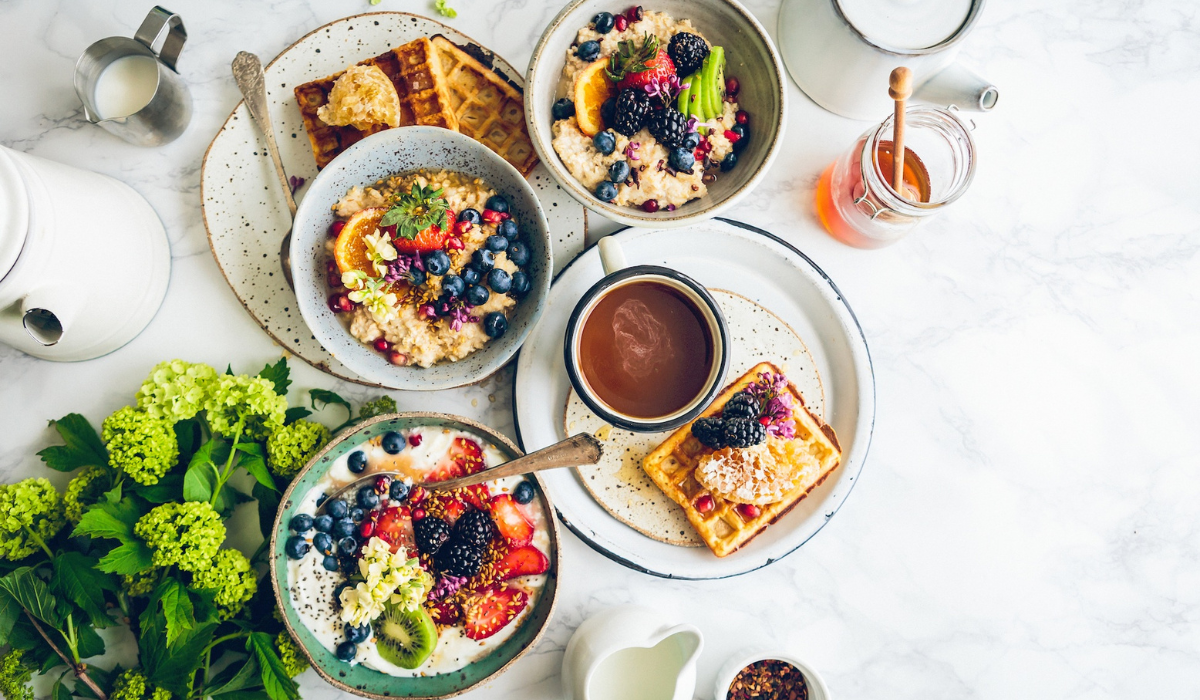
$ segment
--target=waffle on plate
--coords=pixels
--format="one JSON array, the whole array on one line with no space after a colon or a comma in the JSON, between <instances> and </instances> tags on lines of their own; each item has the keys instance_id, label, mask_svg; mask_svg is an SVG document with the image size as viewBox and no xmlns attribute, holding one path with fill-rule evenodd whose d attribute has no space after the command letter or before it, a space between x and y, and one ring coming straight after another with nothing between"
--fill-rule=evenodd
<instances>
[{"instance_id":1,"label":"waffle on plate","mask_svg":"<svg viewBox=\"0 0 1200 700\"><path fill-rule=\"evenodd\" d=\"M786 513L825 479L840 463L841 451L833 430L805 407L803 397L789 380L788 389L792 394L795 409L792 416L795 438L815 460L817 468L803 469L796 465L792 488L777 502L761 505L755 517L745 518L735 503L709 491L695 479L694 472L702 457L714 451L703 445L692 435L690 423L680 428L643 460L642 467L660 489L683 508L690 523L716 556L723 557L737 550ZM761 372L784 373L771 363L760 363L730 385L698 418L716 416L732 396L753 383ZM696 507L696 501L706 494L712 498L714 507L702 514Z\"/></svg>"}]
</instances>

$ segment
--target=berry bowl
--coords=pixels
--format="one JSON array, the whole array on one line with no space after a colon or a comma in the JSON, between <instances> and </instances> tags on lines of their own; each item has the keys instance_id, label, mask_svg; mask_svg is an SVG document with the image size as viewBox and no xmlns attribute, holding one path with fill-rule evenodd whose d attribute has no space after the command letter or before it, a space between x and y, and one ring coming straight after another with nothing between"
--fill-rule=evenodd
<instances>
[{"instance_id":1,"label":"berry bowl","mask_svg":"<svg viewBox=\"0 0 1200 700\"><path fill-rule=\"evenodd\" d=\"M272 586L287 629L319 675L340 690L370 698L444 698L456 696L497 677L537 644L554 610L558 578L559 538L552 507L537 476L508 477L454 491L430 490L428 483L493 467L522 454L510 440L481 424L452 415L415 412L379 415L342 432L308 462L281 497L270 540Z\"/></svg>"},{"instance_id":2,"label":"berry bowl","mask_svg":"<svg viewBox=\"0 0 1200 700\"><path fill-rule=\"evenodd\" d=\"M627 0L572 0L549 24L535 47L526 77L525 113L531 139L539 155L560 185L590 210L626 225L658 228L688 225L717 216L737 203L760 183L779 150L786 122L787 94L780 58L765 29L738 0L663 0L628 9ZM701 48L699 55L675 43L681 33ZM707 58L716 59L714 74L693 87L691 78L709 73ZM617 76L599 67L602 61L617 58ZM685 85L709 95L697 100Z\"/></svg>"},{"instance_id":3,"label":"berry bowl","mask_svg":"<svg viewBox=\"0 0 1200 700\"><path fill-rule=\"evenodd\" d=\"M519 172L486 146L462 134L437 127L411 126L385 130L362 139L337 157L314 178L298 207L291 232L291 270L299 311L316 340L337 359L368 382L395 390L438 390L467 385L489 377L512 358L540 316L548 294L553 266L548 225L534 190ZM465 282L474 253L488 256L480 280ZM446 213L437 227L425 213L435 200ZM492 238L523 248L518 259L510 249L492 252ZM409 181L417 179L415 172L429 181L419 196L416 181L409 197ZM389 229L383 226L403 206L412 207ZM492 272L503 275L504 287L492 282ZM343 238L353 238L359 245L342 247ZM380 305L356 294L372 293ZM348 268L362 278L347 280ZM348 194L352 188L362 188L357 197ZM459 295L450 295L452 278Z\"/></svg>"}]
</instances>

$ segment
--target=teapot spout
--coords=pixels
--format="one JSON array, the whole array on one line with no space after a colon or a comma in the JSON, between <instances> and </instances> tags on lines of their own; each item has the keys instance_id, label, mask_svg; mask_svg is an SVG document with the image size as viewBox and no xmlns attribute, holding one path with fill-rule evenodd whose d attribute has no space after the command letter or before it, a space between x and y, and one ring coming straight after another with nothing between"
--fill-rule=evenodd
<instances>
[{"instance_id":1,"label":"teapot spout","mask_svg":"<svg viewBox=\"0 0 1200 700\"><path fill-rule=\"evenodd\" d=\"M28 335L36 342L45 347L50 347L58 344L68 331L80 299L78 295L72 296L67 289L38 289L26 296L22 301L21 309L22 325Z\"/></svg>"},{"instance_id":2,"label":"teapot spout","mask_svg":"<svg viewBox=\"0 0 1200 700\"><path fill-rule=\"evenodd\" d=\"M994 108L999 98L998 88L960 63L953 63L927 80L914 90L913 98L942 107L953 105L962 110L986 112Z\"/></svg>"}]
</instances>

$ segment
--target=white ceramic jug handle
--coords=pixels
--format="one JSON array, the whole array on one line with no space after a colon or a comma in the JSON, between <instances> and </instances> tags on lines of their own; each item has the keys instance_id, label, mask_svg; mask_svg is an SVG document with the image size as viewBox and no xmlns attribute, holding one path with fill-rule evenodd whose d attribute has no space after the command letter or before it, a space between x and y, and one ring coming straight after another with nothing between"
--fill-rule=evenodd
<instances>
[{"instance_id":1,"label":"white ceramic jug handle","mask_svg":"<svg viewBox=\"0 0 1200 700\"><path fill-rule=\"evenodd\" d=\"M606 276L629 266L620 244L616 241L613 235L609 235L600 239L598 246L603 269Z\"/></svg>"},{"instance_id":2,"label":"white ceramic jug handle","mask_svg":"<svg viewBox=\"0 0 1200 700\"><path fill-rule=\"evenodd\" d=\"M999 96L996 86L961 64L956 62L951 64L916 88L912 98L943 107L954 105L965 111L989 111L995 107Z\"/></svg>"}]
</instances>

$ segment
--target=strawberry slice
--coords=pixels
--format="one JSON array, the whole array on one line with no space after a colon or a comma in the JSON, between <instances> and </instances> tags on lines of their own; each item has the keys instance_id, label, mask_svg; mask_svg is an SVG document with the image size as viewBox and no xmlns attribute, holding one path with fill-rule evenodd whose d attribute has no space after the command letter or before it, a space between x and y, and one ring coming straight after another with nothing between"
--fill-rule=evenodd
<instances>
[{"instance_id":1,"label":"strawberry slice","mask_svg":"<svg viewBox=\"0 0 1200 700\"><path fill-rule=\"evenodd\" d=\"M486 484L479 484L466 487L463 491L462 496L463 499L478 510L487 510L487 505L490 500L491 496L490 492Z\"/></svg>"},{"instance_id":2,"label":"strawberry slice","mask_svg":"<svg viewBox=\"0 0 1200 700\"><path fill-rule=\"evenodd\" d=\"M398 252L408 254L429 252L443 249L446 241L449 236L449 230L444 230L436 224L418 233L414 238L410 239L395 235L395 227L385 227L385 229L391 229L390 233L393 237L393 245Z\"/></svg>"},{"instance_id":3,"label":"strawberry slice","mask_svg":"<svg viewBox=\"0 0 1200 700\"><path fill-rule=\"evenodd\" d=\"M524 546L511 551L497 563L496 570L500 580L507 580L521 576L542 574L548 570L549 562L547 557L539 550L532 546Z\"/></svg>"},{"instance_id":4,"label":"strawberry slice","mask_svg":"<svg viewBox=\"0 0 1200 700\"><path fill-rule=\"evenodd\" d=\"M452 525L462 514L466 512L466 507L461 501L453 500L448 502L443 506L444 510L444 517L447 522Z\"/></svg>"},{"instance_id":5,"label":"strawberry slice","mask_svg":"<svg viewBox=\"0 0 1200 700\"><path fill-rule=\"evenodd\" d=\"M440 625L447 626L456 624L461 619L462 611L458 605L448 600L442 600L431 604L429 610L430 615L434 622Z\"/></svg>"},{"instance_id":6,"label":"strawberry slice","mask_svg":"<svg viewBox=\"0 0 1200 700\"><path fill-rule=\"evenodd\" d=\"M531 542L534 532L534 527L524 514L520 506L507 494L502 494L493 498L490 505L494 522L498 530L512 548L523 547Z\"/></svg>"},{"instance_id":7,"label":"strawberry slice","mask_svg":"<svg viewBox=\"0 0 1200 700\"><path fill-rule=\"evenodd\" d=\"M494 584L472 594L463 604L463 613L465 633L468 638L474 640L485 639L493 635L517 617L528 604L529 597L523 590L503 584Z\"/></svg>"},{"instance_id":8,"label":"strawberry slice","mask_svg":"<svg viewBox=\"0 0 1200 700\"><path fill-rule=\"evenodd\" d=\"M475 441L458 436L454 440L449 452L451 459L458 463L465 474L469 475L483 470L485 466L482 447Z\"/></svg>"},{"instance_id":9,"label":"strawberry slice","mask_svg":"<svg viewBox=\"0 0 1200 700\"><path fill-rule=\"evenodd\" d=\"M409 552L416 552L415 540L411 517L406 517L405 508L401 507L390 507L383 510L376 520L374 536L382 539L390 544L393 553L398 552L402 546Z\"/></svg>"}]
</instances>

